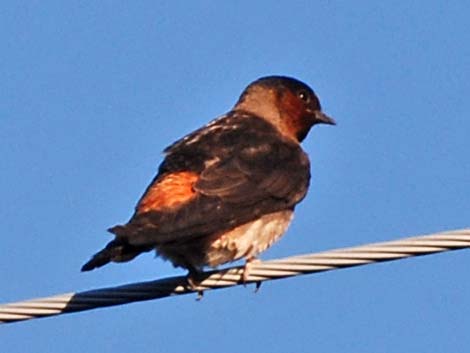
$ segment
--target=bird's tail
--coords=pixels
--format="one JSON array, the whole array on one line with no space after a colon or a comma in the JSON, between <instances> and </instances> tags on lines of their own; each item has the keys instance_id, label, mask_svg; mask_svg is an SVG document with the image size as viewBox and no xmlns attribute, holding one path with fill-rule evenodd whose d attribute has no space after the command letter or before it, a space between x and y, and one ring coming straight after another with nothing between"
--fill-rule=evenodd
<instances>
[{"instance_id":1,"label":"bird's tail","mask_svg":"<svg viewBox=\"0 0 470 353\"><path fill-rule=\"evenodd\" d=\"M90 271L96 268L102 267L110 262L124 262L129 261L137 256L142 253L153 249L150 247L134 246L126 243L119 239L115 239L107 244L105 248L104 248L93 256L89 261L82 266L81 271Z\"/></svg>"}]
</instances>

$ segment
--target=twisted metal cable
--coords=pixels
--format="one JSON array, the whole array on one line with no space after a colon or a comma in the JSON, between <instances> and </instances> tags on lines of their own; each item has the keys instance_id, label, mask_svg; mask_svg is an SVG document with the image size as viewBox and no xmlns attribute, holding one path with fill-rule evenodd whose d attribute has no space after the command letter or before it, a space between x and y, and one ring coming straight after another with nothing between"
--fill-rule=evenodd
<instances>
[{"instance_id":1,"label":"twisted metal cable","mask_svg":"<svg viewBox=\"0 0 470 353\"><path fill-rule=\"evenodd\" d=\"M248 272L243 281L244 267L234 267L217 271L206 272L197 287L190 287L185 276L172 277L153 281L130 284L117 287L107 288L75 293L70 293L8 304L0 305L0 323L7 323L94 309L95 308L125 304L130 302L141 301L210 290L250 283L255 283L312 273L319 272L399 259L461 249L470 247L470 228L422 236L329 251L319 253L296 256L270 261L250 263Z\"/></svg>"}]
</instances>

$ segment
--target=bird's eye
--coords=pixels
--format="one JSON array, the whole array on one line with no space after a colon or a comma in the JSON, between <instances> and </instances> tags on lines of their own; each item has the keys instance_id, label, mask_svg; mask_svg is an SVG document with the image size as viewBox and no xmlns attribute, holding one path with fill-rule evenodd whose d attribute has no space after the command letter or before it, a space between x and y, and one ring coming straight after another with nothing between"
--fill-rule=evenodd
<instances>
[{"instance_id":1,"label":"bird's eye","mask_svg":"<svg viewBox=\"0 0 470 353\"><path fill-rule=\"evenodd\" d=\"M299 93L298 91L298 97L305 103L309 103L310 101L310 94L309 96L308 92L304 91L300 91Z\"/></svg>"}]
</instances>

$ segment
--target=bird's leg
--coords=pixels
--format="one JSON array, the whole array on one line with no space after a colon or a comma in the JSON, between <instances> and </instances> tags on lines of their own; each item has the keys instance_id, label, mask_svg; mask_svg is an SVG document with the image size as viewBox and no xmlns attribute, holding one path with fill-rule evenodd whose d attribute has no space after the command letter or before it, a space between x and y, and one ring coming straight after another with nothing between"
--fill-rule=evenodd
<instances>
[{"instance_id":1,"label":"bird's leg","mask_svg":"<svg viewBox=\"0 0 470 353\"><path fill-rule=\"evenodd\" d=\"M191 265L188 269L188 273L186 279L188 283L188 288L193 291L197 291L197 300L201 300L203 297L203 291L197 289L202 280L204 279L203 272L196 268L192 266Z\"/></svg>"},{"instance_id":2,"label":"bird's leg","mask_svg":"<svg viewBox=\"0 0 470 353\"><path fill-rule=\"evenodd\" d=\"M250 272L250 269L253 263L257 263L261 262L260 260L255 257L251 257L251 258L246 259L245 265L243 270L242 279L243 284L245 285L247 284ZM261 285L261 281L257 281L256 283L255 281L255 293L258 292L259 289Z\"/></svg>"}]
</instances>

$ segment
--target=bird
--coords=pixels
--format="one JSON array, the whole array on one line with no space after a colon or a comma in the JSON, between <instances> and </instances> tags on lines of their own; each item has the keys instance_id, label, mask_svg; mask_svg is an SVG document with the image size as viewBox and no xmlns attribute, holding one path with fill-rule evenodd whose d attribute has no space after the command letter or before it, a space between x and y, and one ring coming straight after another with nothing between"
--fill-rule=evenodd
<instances>
[{"instance_id":1,"label":"bird","mask_svg":"<svg viewBox=\"0 0 470 353\"><path fill-rule=\"evenodd\" d=\"M208 267L213 268L238 260L245 260L245 268L284 234L292 220L295 207L306 196L310 182L310 164L308 156L300 145L314 125L323 124L336 125L335 120L322 112L318 97L308 85L294 78L285 76L266 76L255 80L244 89L234 107L225 114L170 145L164 151L165 156L156 175L136 205L134 213L126 224L115 226L107 230L115 236L106 246L83 265L81 271L89 271L112 262L128 262L143 253L155 250L156 254L174 265L188 270L188 279L190 283Z\"/></svg>"}]
</instances>

